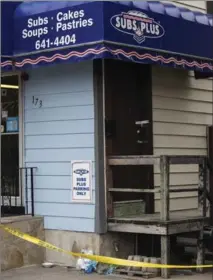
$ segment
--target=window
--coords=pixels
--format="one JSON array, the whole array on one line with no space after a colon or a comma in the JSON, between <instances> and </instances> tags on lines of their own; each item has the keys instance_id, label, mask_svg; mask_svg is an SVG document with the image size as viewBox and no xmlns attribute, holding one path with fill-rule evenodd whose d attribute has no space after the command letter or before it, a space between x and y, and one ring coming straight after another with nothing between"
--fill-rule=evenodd
<instances>
[{"instance_id":1,"label":"window","mask_svg":"<svg viewBox=\"0 0 213 280\"><path fill-rule=\"evenodd\" d=\"M10 209L14 206L18 206L18 201L20 197L19 182L19 116L19 77L14 75L15 76L5 76L1 77L1 143L1 182L2 186L1 190L2 210L2 214L9 214Z\"/></svg>"}]
</instances>

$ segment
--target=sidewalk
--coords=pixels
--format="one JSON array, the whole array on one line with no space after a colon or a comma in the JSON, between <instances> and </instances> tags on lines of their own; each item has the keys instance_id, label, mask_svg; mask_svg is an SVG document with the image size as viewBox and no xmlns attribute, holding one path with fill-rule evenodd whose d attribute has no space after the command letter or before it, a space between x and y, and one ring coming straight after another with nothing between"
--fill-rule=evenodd
<instances>
[{"instance_id":1,"label":"sidewalk","mask_svg":"<svg viewBox=\"0 0 213 280\"><path fill-rule=\"evenodd\" d=\"M4 272L3 271L0 277L1 280L87 280L91 279L98 280L121 279L123 280L123 278L110 276L101 276L97 274L86 275L76 271L71 270L67 270L67 268L58 267L52 268L44 268L36 266L31 266L31 267L16 269ZM179 280L212 280L213 278L211 273L204 273L206 274L200 275L196 274L192 276L172 276L172 279ZM163 278L151 278L154 280L158 280Z\"/></svg>"}]
</instances>

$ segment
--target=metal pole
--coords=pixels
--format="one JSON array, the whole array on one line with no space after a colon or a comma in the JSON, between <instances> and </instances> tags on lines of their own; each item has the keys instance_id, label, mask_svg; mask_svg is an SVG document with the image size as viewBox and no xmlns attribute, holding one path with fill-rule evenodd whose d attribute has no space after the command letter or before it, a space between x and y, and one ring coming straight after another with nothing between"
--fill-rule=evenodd
<instances>
[{"instance_id":1,"label":"metal pole","mask_svg":"<svg viewBox=\"0 0 213 280\"><path fill-rule=\"evenodd\" d=\"M33 174L33 167L31 167L30 170L31 184L31 213L33 217L34 215L34 189Z\"/></svg>"}]
</instances>

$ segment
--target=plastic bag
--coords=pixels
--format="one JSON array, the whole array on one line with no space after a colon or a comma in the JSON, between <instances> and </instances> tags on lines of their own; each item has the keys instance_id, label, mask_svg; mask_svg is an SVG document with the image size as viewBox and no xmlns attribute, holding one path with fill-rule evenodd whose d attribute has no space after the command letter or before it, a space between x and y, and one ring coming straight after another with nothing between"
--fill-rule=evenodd
<instances>
[{"instance_id":1,"label":"plastic bag","mask_svg":"<svg viewBox=\"0 0 213 280\"><path fill-rule=\"evenodd\" d=\"M90 259L83 258L79 258L77 261L76 265L76 269L80 270L84 270L86 274L87 273L88 274L93 272L96 271L97 263L97 262L89 260ZM93 255L93 251L92 250L88 250L84 249L80 252L83 254L89 255Z\"/></svg>"}]
</instances>

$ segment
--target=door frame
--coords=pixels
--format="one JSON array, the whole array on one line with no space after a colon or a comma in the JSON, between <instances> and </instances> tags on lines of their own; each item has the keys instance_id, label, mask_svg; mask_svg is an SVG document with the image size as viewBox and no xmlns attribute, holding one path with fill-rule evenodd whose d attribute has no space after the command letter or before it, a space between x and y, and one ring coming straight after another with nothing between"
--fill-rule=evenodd
<instances>
[{"instance_id":1,"label":"door frame","mask_svg":"<svg viewBox=\"0 0 213 280\"><path fill-rule=\"evenodd\" d=\"M93 79L94 101L94 117L95 157L95 194L95 233L99 234L103 234L107 232L107 222L108 214L107 216L108 206L108 195L106 177L107 179L107 170L108 166L107 164L105 128L105 70L106 65L104 59L93 60ZM148 212L153 213L154 211L154 194L149 200L149 207ZM153 171L153 189L154 187L154 169ZM153 131L151 128L152 140L153 142ZM151 95L151 103L152 101L152 93ZM152 75L149 77L152 78ZM151 106L152 109L152 103Z\"/></svg>"},{"instance_id":2,"label":"door frame","mask_svg":"<svg viewBox=\"0 0 213 280\"><path fill-rule=\"evenodd\" d=\"M19 134L18 138L19 142L19 168L23 167L24 165L24 106L23 87L21 73L20 71L16 71L12 72L5 72L1 73L1 77L18 76L18 84L19 88L18 93L18 104L19 130ZM21 196L22 193L22 197L20 196L18 198L12 197L12 205L16 198L16 201L18 205L16 206L24 206L25 208L25 202L24 197L25 199L24 188L24 184L21 180L21 176L19 176L19 192ZM2 196L1 198L1 206L2 204ZM1 102L1 95L0 97L0 104Z\"/></svg>"},{"instance_id":3,"label":"door frame","mask_svg":"<svg viewBox=\"0 0 213 280\"><path fill-rule=\"evenodd\" d=\"M110 109L114 106L110 104L115 99L111 92L114 92L114 79L108 78L112 75L109 74L114 67L118 69L112 74L116 76L117 70L119 73L123 66L126 69L123 74L126 75L126 72L131 71L137 71L133 77L133 82L131 79L127 82L131 89L131 84L135 81L138 85L133 89L137 92L133 102L133 106L136 106L137 111L137 101L135 104L135 99L139 98L138 102L142 103L145 102L146 106L139 107L139 112L144 109L145 113L142 117L149 120L149 127L147 128L148 138L148 142L147 146L140 151L136 151L137 155L153 155L153 115L152 92L152 66L149 64L146 65L142 64L137 64L133 62L128 62L117 60L106 60L105 69L105 75L106 83L104 97L105 95L105 103L106 117L113 120L117 117L113 115L113 111ZM153 214L155 210L155 198L154 193L144 193L143 198L145 202L145 212L148 214ZM150 165L148 168L150 173L149 180L148 188L154 189L154 166ZM107 209L109 210L109 214L111 217L113 194L106 193L107 200ZM106 172L107 179L110 183L107 182L106 188L109 187L112 182L112 172ZM113 139L106 141L106 145L110 146L114 140ZM108 152L105 148L106 157L108 157ZM128 155L132 155L130 150ZM127 96L122 98L128 98L128 91ZM125 151L122 155L127 153ZM114 153L111 154L115 157ZM137 129L136 125L134 129ZM108 177L108 173L111 173Z\"/></svg>"},{"instance_id":4,"label":"door frame","mask_svg":"<svg viewBox=\"0 0 213 280\"><path fill-rule=\"evenodd\" d=\"M105 141L105 77L104 73L105 69L105 63L104 59L100 59L96 60L93 60L93 79L94 101L94 119L95 151L95 234L103 234L107 232L107 200L106 177L106 164Z\"/></svg>"}]
</instances>

